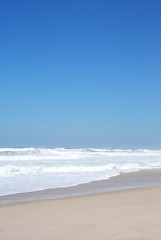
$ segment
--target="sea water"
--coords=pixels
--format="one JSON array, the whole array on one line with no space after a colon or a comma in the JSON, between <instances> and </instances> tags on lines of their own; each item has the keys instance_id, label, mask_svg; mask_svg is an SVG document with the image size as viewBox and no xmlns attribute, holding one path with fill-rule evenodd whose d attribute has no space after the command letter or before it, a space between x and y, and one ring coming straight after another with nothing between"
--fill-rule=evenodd
<instances>
[{"instance_id":1,"label":"sea water","mask_svg":"<svg viewBox=\"0 0 161 240\"><path fill-rule=\"evenodd\" d=\"M161 150L154 150L140 149L136 150L106 149L96 149L92 148L76 149L52 148L0 148L0 195L6 195L10 194L40 190L52 188L56 188L73 186L98 180L108 179L113 176L117 176L121 173L132 172L141 170L161 168Z\"/></svg>"}]
</instances>

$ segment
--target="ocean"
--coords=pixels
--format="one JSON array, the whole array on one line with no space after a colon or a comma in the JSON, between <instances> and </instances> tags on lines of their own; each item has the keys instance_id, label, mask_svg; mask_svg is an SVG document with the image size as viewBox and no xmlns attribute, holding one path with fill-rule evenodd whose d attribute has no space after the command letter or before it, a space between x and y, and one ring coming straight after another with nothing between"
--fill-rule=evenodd
<instances>
[{"instance_id":1,"label":"ocean","mask_svg":"<svg viewBox=\"0 0 161 240\"><path fill-rule=\"evenodd\" d=\"M121 173L133 172L141 170L161 168L161 150L157 150L139 149L135 150L127 149L129 150L115 149L99 149L91 148L75 149L53 148L0 148L0 196L33 191L55 188L74 186L84 183L88 183L94 181L108 179L113 176L117 176Z\"/></svg>"}]
</instances>

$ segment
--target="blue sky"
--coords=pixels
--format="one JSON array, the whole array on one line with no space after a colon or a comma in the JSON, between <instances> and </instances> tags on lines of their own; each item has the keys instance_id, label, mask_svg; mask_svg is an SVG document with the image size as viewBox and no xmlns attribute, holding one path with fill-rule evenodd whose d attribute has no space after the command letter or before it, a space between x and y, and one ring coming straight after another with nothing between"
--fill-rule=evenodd
<instances>
[{"instance_id":1,"label":"blue sky","mask_svg":"<svg viewBox=\"0 0 161 240\"><path fill-rule=\"evenodd\" d=\"M0 5L0 129L0 147L28 146L55 147L92 147L133 148L161 148L161 142L161 13L161 2L156 0L140 0L130 1L126 0L102 1L87 0L75 1L53 1L31 0L17 1L1 0Z\"/></svg>"}]
</instances>

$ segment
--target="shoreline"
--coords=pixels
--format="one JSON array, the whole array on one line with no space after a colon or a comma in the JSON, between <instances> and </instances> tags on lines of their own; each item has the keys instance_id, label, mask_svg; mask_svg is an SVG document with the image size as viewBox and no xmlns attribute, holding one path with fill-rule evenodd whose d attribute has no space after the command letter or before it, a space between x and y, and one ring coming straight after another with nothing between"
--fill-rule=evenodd
<instances>
[{"instance_id":1,"label":"shoreline","mask_svg":"<svg viewBox=\"0 0 161 240\"><path fill-rule=\"evenodd\" d=\"M117 176L112 177L106 180L100 180L82 184L75 186L58 188L54 189L49 189L31 192L23 193L18 193L10 195L6 195L0 196L0 205L9 205L23 203L28 202L59 199L64 199L68 198L84 196L95 195L103 193L117 192L126 190L143 188L148 187L154 187L161 186L161 169L154 169L150 170L141 170L137 172L123 173Z\"/></svg>"},{"instance_id":2,"label":"shoreline","mask_svg":"<svg viewBox=\"0 0 161 240\"><path fill-rule=\"evenodd\" d=\"M64 199L37 201L8 205L0 205L0 239L7 240L26 240L30 239L49 240L57 239L62 240L68 239L73 240L77 239L78 240L102 240L106 239L115 240L160 240L161 232L161 187L146 187L148 188L133 189L131 190L119 191L74 197Z\"/></svg>"},{"instance_id":3,"label":"shoreline","mask_svg":"<svg viewBox=\"0 0 161 240\"><path fill-rule=\"evenodd\" d=\"M50 190L46 190L38 192L22 194L18 194L10 199L2 199L9 202L0 204L0 239L7 240L26 240L30 239L49 240L57 239L62 240L68 239L73 240L102 240L106 239L115 240L160 240L161 232L161 169L156 170L149 170L132 173L122 174L117 177L113 177L108 180L98 181L87 184L83 184L78 186L65 189ZM62 194L60 197L60 191Z\"/></svg>"}]
</instances>

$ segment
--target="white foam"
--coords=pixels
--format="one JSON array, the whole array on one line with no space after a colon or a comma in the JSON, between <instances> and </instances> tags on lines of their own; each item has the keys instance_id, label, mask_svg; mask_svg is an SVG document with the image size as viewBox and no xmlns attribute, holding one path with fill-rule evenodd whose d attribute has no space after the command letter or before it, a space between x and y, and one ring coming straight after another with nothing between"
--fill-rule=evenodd
<instances>
[{"instance_id":1,"label":"white foam","mask_svg":"<svg viewBox=\"0 0 161 240\"><path fill-rule=\"evenodd\" d=\"M67 160L74 159L91 158L101 156L131 156L161 156L161 150L150 150L144 149L132 150L130 149L126 150L116 149L112 150L108 149L96 149L92 148L82 149L72 149L56 148L52 149L46 148L0 148L0 161L7 160L41 160L60 159Z\"/></svg>"},{"instance_id":2,"label":"white foam","mask_svg":"<svg viewBox=\"0 0 161 240\"><path fill-rule=\"evenodd\" d=\"M135 150L127 149L129 150L115 149L99 149L91 148L83 149L45 148L0 148L0 195L21 192L32 191L42 189L67 186L71 186L96 180L108 179L109 177L118 175L122 172L131 172L143 169L148 169L161 168L161 150L155 150L141 149Z\"/></svg>"}]
</instances>

